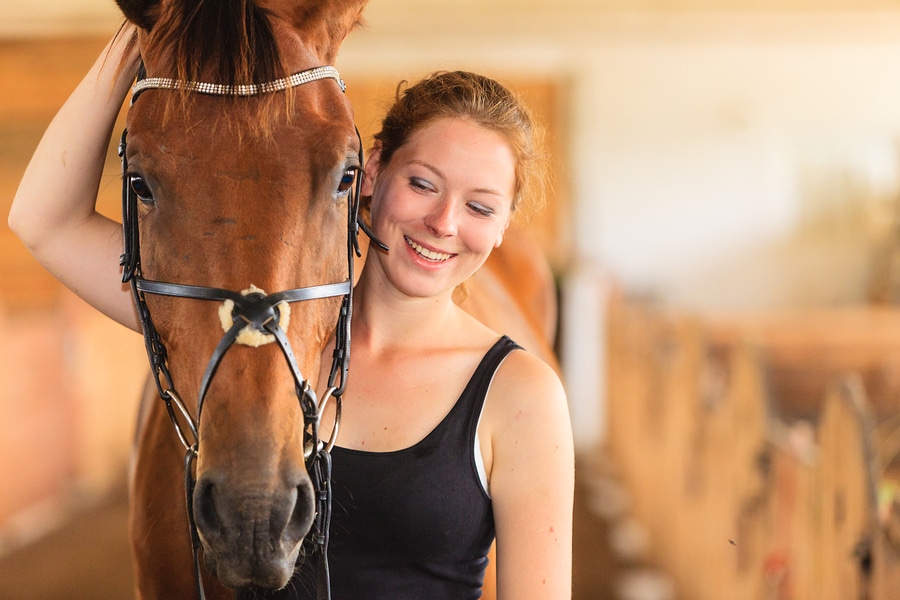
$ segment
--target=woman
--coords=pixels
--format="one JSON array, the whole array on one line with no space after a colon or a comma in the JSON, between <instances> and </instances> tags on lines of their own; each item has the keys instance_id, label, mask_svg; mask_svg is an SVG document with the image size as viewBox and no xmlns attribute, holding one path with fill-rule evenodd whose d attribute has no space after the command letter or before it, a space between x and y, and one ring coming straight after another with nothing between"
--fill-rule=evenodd
<instances>
[{"instance_id":1,"label":"woman","mask_svg":"<svg viewBox=\"0 0 900 600\"><path fill-rule=\"evenodd\" d=\"M573 473L573 450L564 391L551 368L461 310L453 301L454 291L474 273L501 242L514 212L530 192L537 157L531 117L513 94L492 80L466 72L435 74L403 92L389 111L364 169L363 195L370 197L371 229L391 250L370 248L355 293L351 374L344 397L340 436L334 451L334 503L330 550L332 588L335 600L479 598L489 549L496 534L498 596L509 600L570 598ZM139 327L127 289L97 286L99 280L116 281L117 273L99 273L121 249L121 229L93 209L111 127L131 82L127 75L115 75L119 57L125 60L124 74L133 72L135 53L114 41L107 61L99 60L56 117L37 150L18 190L9 221L39 260L66 285L104 313L135 330ZM314 565L306 564L289 587L268 598L314 598Z\"/></svg>"}]
</instances>

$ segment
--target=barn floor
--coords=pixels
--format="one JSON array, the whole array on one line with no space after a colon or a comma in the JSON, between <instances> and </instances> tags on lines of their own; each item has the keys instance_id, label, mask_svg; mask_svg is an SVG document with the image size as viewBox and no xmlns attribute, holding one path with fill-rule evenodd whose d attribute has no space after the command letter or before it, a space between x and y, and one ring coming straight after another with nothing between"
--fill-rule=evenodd
<instances>
[{"instance_id":1,"label":"barn floor","mask_svg":"<svg viewBox=\"0 0 900 600\"><path fill-rule=\"evenodd\" d=\"M69 599L120 600L132 597L132 578L126 528L127 500L125 490L120 490L92 508L76 515L63 526L33 543L0 559L0 597L4 600L65 600ZM595 473L589 468L579 468L580 477L576 481L574 544L574 600L631 600L615 591L623 575L631 566L616 558L609 545L610 531L607 522L596 514ZM633 598L655 598L660 596L640 595Z\"/></svg>"}]
</instances>

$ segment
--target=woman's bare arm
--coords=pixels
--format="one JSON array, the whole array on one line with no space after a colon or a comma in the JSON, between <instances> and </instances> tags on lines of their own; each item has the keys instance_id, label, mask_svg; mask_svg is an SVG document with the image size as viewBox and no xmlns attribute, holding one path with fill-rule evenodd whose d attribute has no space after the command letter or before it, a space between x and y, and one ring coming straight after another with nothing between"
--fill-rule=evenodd
<instances>
[{"instance_id":1,"label":"woman's bare arm","mask_svg":"<svg viewBox=\"0 0 900 600\"><path fill-rule=\"evenodd\" d=\"M572 519L574 484L574 450L566 397L561 383L551 368L537 358L524 352L513 352L499 369L492 386L485 413L491 428L492 450L490 484L497 536L497 574L499 599L569 600L571 596L572 542Z\"/></svg>"},{"instance_id":2,"label":"woman's bare arm","mask_svg":"<svg viewBox=\"0 0 900 600\"><path fill-rule=\"evenodd\" d=\"M130 328L140 329L128 287L122 284L118 260L122 250L121 225L97 213L95 205L107 149L114 124L132 82L138 59L137 52L129 42L133 32L127 29L121 31L108 45L53 119L38 146L20 182L8 219L10 229L15 232L41 264L71 290L100 311Z\"/></svg>"}]
</instances>

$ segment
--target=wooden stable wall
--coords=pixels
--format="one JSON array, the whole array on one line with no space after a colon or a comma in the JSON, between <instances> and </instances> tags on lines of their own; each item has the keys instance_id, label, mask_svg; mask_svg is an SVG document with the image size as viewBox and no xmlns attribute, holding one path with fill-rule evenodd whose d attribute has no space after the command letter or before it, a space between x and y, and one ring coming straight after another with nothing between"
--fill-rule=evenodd
<instances>
[{"instance_id":1,"label":"wooden stable wall","mask_svg":"<svg viewBox=\"0 0 900 600\"><path fill-rule=\"evenodd\" d=\"M146 361L140 336L106 319L72 296L63 296L54 310L0 311L0 378L4 383L0 403L0 552L5 543L16 544L18 536L28 536L27 528L34 523L16 519L28 516L35 507L41 508L38 518L53 521L53 514L42 509L64 509L72 502L100 495L121 484L128 458L138 397L146 372Z\"/></svg>"},{"instance_id":2,"label":"wooden stable wall","mask_svg":"<svg viewBox=\"0 0 900 600\"><path fill-rule=\"evenodd\" d=\"M693 600L891 600L900 588L900 505L893 492L898 476L893 453L885 452L888 432L897 427L895 407L887 401L872 408L865 385L891 378L900 344L900 311L847 310L796 317L792 315L704 319L616 301L609 311L609 449L633 498L633 515L651 531L651 559L673 575L681 597Z\"/></svg>"},{"instance_id":3,"label":"wooden stable wall","mask_svg":"<svg viewBox=\"0 0 900 600\"><path fill-rule=\"evenodd\" d=\"M6 216L19 179L47 124L106 43L101 39L79 40L8 41L0 43L0 82L5 93L0 101L0 253L0 379L5 383L0 390L0 550L17 545L82 501L121 485L127 464L139 391L147 370L141 337L105 319L64 289L35 262L6 226ZM110 151L99 206L106 214L115 215L118 210L119 178L116 154Z\"/></svg>"}]
</instances>

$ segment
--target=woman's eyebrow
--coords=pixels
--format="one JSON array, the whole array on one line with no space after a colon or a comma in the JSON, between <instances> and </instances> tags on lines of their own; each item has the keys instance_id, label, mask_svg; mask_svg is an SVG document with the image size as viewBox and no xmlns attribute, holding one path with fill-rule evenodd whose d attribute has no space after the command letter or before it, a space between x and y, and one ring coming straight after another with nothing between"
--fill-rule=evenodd
<instances>
[{"instance_id":1,"label":"woman's eyebrow","mask_svg":"<svg viewBox=\"0 0 900 600\"><path fill-rule=\"evenodd\" d=\"M418 159L411 159L408 164L413 164L425 168L433 173L442 180L446 180L445 174L437 167L425 161ZM473 192L494 195L498 196L502 198L507 197L501 191L495 188L476 188L470 191Z\"/></svg>"}]
</instances>

